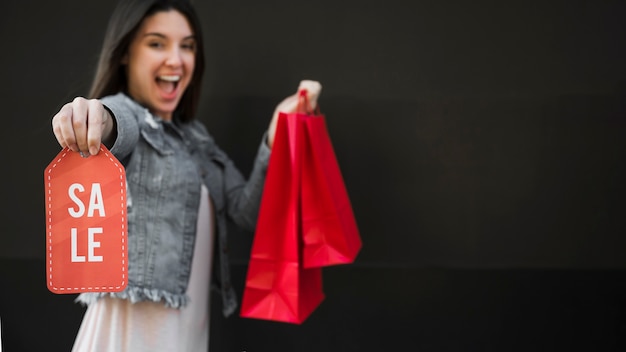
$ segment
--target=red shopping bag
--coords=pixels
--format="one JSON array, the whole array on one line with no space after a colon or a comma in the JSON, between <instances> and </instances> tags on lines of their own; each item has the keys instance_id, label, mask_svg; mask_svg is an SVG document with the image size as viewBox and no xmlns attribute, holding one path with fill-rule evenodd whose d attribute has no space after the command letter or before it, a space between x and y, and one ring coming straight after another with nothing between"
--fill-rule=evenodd
<instances>
[{"instance_id":1,"label":"red shopping bag","mask_svg":"<svg viewBox=\"0 0 626 352\"><path fill-rule=\"evenodd\" d=\"M311 314L324 298L321 277L321 268L304 268L302 264L302 249L300 207L300 174L302 135L304 128L303 120L281 112L278 119L275 140L269 163L248 269L242 300L240 316L244 317L300 324Z\"/></svg>"},{"instance_id":2,"label":"red shopping bag","mask_svg":"<svg viewBox=\"0 0 626 352\"><path fill-rule=\"evenodd\" d=\"M325 121L325 116L320 114L318 109L317 113L305 118L304 141L303 150L301 190L302 232L304 245L303 254L303 265L308 268L352 263L361 249L362 243L349 198L327 129ZM309 105L304 94L304 105Z\"/></svg>"}]
</instances>

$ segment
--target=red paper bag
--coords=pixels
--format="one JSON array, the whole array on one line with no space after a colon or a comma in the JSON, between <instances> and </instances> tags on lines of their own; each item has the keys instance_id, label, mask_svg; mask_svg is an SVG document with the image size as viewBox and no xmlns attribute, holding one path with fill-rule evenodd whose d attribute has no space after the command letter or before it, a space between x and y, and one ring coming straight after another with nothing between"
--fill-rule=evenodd
<instances>
[{"instance_id":1,"label":"red paper bag","mask_svg":"<svg viewBox=\"0 0 626 352\"><path fill-rule=\"evenodd\" d=\"M278 119L275 140L269 162L259 213L243 295L240 316L244 317L300 324L311 314L324 298L321 277L321 268L304 269L301 258L300 179L301 148L303 139L304 123L294 114L289 115L281 113Z\"/></svg>"},{"instance_id":2,"label":"red paper bag","mask_svg":"<svg viewBox=\"0 0 626 352\"><path fill-rule=\"evenodd\" d=\"M301 191L302 195L301 202L303 237L304 244L303 259L304 266L308 268L352 263L361 249L362 244L352 208L339 166L328 134L324 115L318 114L305 118L305 138L303 151Z\"/></svg>"}]
</instances>

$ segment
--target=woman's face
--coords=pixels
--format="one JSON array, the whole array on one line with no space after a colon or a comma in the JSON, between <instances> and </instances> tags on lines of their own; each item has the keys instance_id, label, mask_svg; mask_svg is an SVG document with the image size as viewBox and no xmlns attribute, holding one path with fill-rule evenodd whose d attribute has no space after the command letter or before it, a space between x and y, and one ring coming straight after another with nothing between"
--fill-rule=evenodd
<instances>
[{"instance_id":1,"label":"woman's face","mask_svg":"<svg viewBox=\"0 0 626 352\"><path fill-rule=\"evenodd\" d=\"M168 121L172 119L172 115L192 78L195 64L196 50L196 41L192 30L185 16L175 10L158 12L145 18L131 42L127 53L122 60L122 64L126 65L128 81L128 93L135 100L146 107L154 114Z\"/></svg>"}]
</instances>

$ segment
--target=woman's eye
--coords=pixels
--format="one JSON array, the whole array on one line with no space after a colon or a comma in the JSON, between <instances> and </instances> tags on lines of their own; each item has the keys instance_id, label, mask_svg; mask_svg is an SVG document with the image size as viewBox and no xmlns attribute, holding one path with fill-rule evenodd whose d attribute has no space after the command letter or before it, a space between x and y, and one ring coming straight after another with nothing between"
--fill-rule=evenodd
<instances>
[{"instance_id":1,"label":"woman's eye","mask_svg":"<svg viewBox=\"0 0 626 352\"><path fill-rule=\"evenodd\" d=\"M149 45L149 47L154 48L161 48L165 46L162 43L158 42L150 42Z\"/></svg>"},{"instance_id":2,"label":"woman's eye","mask_svg":"<svg viewBox=\"0 0 626 352\"><path fill-rule=\"evenodd\" d=\"M195 43L185 43L181 45L182 48L186 50L195 51L196 48Z\"/></svg>"}]
</instances>

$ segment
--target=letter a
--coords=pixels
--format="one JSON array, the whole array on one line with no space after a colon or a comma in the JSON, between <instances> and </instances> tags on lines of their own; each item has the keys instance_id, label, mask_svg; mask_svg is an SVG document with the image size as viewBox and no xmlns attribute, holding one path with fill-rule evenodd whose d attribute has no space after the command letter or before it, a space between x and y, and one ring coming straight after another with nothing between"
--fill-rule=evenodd
<instances>
[{"instance_id":1,"label":"letter a","mask_svg":"<svg viewBox=\"0 0 626 352\"><path fill-rule=\"evenodd\" d=\"M88 217L93 217L94 211L98 209L100 218L105 216L104 205L100 183L93 183L92 186L89 204L88 213Z\"/></svg>"}]
</instances>

